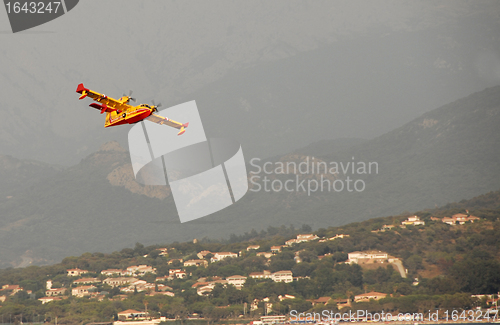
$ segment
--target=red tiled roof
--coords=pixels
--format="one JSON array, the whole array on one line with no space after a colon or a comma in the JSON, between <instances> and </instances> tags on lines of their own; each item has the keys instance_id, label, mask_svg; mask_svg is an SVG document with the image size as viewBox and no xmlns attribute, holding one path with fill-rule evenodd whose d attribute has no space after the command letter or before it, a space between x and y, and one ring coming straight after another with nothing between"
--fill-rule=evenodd
<instances>
[{"instance_id":1,"label":"red tiled roof","mask_svg":"<svg viewBox=\"0 0 500 325\"><path fill-rule=\"evenodd\" d=\"M140 311L130 309L117 313L120 314L141 314L145 313Z\"/></svg>"},{"instance_id":2,"label":"red tiled roof","mask_svg":"<svg viewBox=\"0 0 500 325\"><path fill-rule=\"evenodd\" d=\"M317 303L326 303L332 298L328 297L321 297L317 299L314 301Z\"/></svg>"}]
</instances>

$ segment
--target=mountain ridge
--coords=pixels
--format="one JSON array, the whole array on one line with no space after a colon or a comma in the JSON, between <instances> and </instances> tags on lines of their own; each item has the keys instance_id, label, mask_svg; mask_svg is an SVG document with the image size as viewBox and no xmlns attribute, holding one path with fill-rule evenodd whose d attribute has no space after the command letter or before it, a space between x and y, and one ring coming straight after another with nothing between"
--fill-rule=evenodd
<instances>
[{"instance_id":1,"label":"mountain ridge","mask_svg":"<svg viewBox=\"0 0 500 325\"><path fill-rule=\"evenodd\" d=\"M253 228L259 230L278 224L303 225L305 218L314 229L330 225L336 225L438 206L498 189L500 182L498 171L499 154L496 143L500 143L500 86L487 89L429 112L397 129L371 140L336 140L310 146L287 155L261 161L261 163L293 159L298 162L308 157L316 157L325 161L351 161L353 156L359 161L378 161L380 174L362 175L367 189L362 193L334 192L313 193L309 196L304 192L248 192L238 203L214 214L183 224L179 223L173 198L164 191L162 199L157 199L160 189L146 188L134 182L130 169L128 152L115 143L107 144L100 150L86 157L77 165L64 169L52 177L32 185L13 198L0 200L0 206L3 216L0 226L0 266L17 265L16 260L28 251L39 257L38 264L54 261L72 251L71 255L92 251L113 250L130 245L138 241L150 244L167 237L170 242L204 237L217 238L228 236L226 228L235 233L243 233ZM283 181L296 175L269 175ZM345 179L346 175L339 175L334 178ZM136 188L135 193L130 191L131 184ZM248 164L247 171L251 171L255 168ZM326 148L337 151L328 153Z\"/></svg>"}]
</instances>

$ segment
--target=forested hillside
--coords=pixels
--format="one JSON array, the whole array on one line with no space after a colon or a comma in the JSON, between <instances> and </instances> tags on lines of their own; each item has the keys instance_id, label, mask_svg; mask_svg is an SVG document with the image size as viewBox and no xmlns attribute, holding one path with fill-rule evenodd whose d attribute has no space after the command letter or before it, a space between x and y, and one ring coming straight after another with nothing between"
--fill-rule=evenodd
<instances>
[{"instance_id":1,"label":"forested hillside","mask_svg":"<svg viewBox=\"0 0 500 325\"><path fill-rule=\"evenodd\" d=\"M488 307L492 299L471 297L472 294L496 294L500 288L500 192L497 191L432 210L373 219L340 227L322 228L312 233L309 225L303 225L299 230L292 227L268 227L266 231L251 230L242 235L231 235L229 240L219 241L205 238L188 242L147 246L137 243L134 248L126 248L110 254L86 253L77 257L67 257L59 264L44 267L32 266L21 269L5 269L0 272L0 280L5 298L0 311L4 318L13 317L17 320L30 321L39 314L50 319L57 316L59 323L76 323L92 321L107 321L117 318L117 313L126 309L144 310L145 303L152 316L164 315L180 318L195 314L203 316L209 320L230 319L244 314L247 320L265 313L264 309L269 302L268 313L281 314L296 310L300 311L365 309L378 311L419 312L434 308L451 309L467 309L476 306ZM103 270L125 269L135 265L148 265L154 273L136 274L135 278L144 281L128 291L122 287L108 285ZM54 288L74 288L81 277L94 279L97 283L92 291L83 297L76 297L67 292L51 303L43 304L37 300L47 295L46 281L50 280ZM357 262L349 261L349 252L387 252L388 258ZM282 271L291 271L294 280L287 283L252 277L268 271L272 274ZM357 301L358 296L367 292L376 292L387 296L381 300ZM235 252L238 257L212 261L217 252ZM235 287L228 282L235 274L247 279L241 287ZM205 259L207 266L185 266L183 262ZM87 272L79 277L67 276L67 270L75 268ZM402 261L405 270L402 274L391 260ZM18 285L23 289L14 294L6 285ZM158 294L160 287L168 287L169 295ZM212 287L200 293L200 287L211 283ZM407 220L415 220L426 224L413 225ZM458 221L447 224L452 215ZM171 275L185 272L185 278ZM300 237L309 239L294 244ZM152 283L148 290L140 287ZM256 306L253 310L243 306Z\"/></svg>"},{"instance_id":2,"label":"forested hillside","mask_svg":"<svg viewBox=\"0 0 500 325\"><path fill-rule=\"evenodd\" d=\"M500 85L471 95L429 112L407 124L373 140L341 139L317 143L291 153L260 162L300 162L315 157L329 163L333 162L348 163L352 161L377 162L379 172L366 175L343 174L332 176L342 180L348 177L361 179L367 185L363 192L317 191L311 194L304 191L255 191L254 187L237 203L216 213L188 223L180 224L169 187L143 186L135 181L127 152L115 142L108 143L76 165L62 170L55 167L28 161L0 165L0 178L6 182L0 186L0 209L2 216L0 223L0 267L18 266L28 259L39 265L56 263L68 255L78 255L87 251L100 251L108 253L139 242L149 245L163 241L185 241L195 237L228 238L227 228L238 235L253 228L258 231L283 224L299 227L307 216L307 223L314 229L347 224L351 222L438 206L498 189L500 183L498 142L500 144ZM297 175L267 175L262 173L256 176L278 177L283 180ZM249 163L247 170L251 179L257 169ZM245 156L248 162L258 157ZM319 175L301 175L308 178Z\"/></svg>"}]
</instances>

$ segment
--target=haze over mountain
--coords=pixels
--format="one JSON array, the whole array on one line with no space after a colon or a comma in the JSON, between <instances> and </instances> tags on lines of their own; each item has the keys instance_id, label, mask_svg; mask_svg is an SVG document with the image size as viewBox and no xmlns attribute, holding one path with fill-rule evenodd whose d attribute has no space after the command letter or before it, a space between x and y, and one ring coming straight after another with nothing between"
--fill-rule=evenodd
<instances>
[{"instance_id":1,"label":"haze over mountain","mask_svg":"<svg viewBox=\"0 0 500 325\"><path fill-rule=\"evenodd\" d=\"M188 100L197 100L207 132L210 136L222 135L237 139L244 145L246 155L263 158L290 151L319 140L343 137L370 138L383 134L431 109L500 82L499 6L497 1L458 1L448 2L380 1L242 2L211 1L189 2L163 1L133 2L124 7L121 0L89 2L74 8L69 14L40 27L20 34L0 33L3 46L0 50L0 107L3 113L0 122L0 152L18 157L70 165L93 152L105 141L116 140L125 146L127 126L103 129L103 117L87 106L89 101L77 101L76 86L79 82L116 98L131 88L140 102L162 101L164 108ZM0 30L9 31L7 15L0 11Z\"/></svg>"},{"instance_id":2,"label":"haze over mountain","mask_svg":"<svg viewBox=\"0 0 500 325\"><path fill-rule=\"evenodd\" d=\"M379 172L368 175L326 175L332 179L344 180L348 176L363 179L367 186L363 192L316 192L309 196L304 191L258 192L250 191L234 205L214 214L192 222L180 224L168 187L145 187L136 183L133 177L128 153L116 143L108 143L76 165L35 182L28 187L12 189L1 187L0 210L2 214L0 229L0 266L51 263L69 255L77 255L87 251L110 252L140 242L144 244L179 241L208 237L212 238L227 237L231 233L238 233L285 224L301 225L307 223L313 227L338 226L354 221L435 207L498 189L500 182L499 165L500 85L474 94L429 112L394 130L372 140L351 139L323 141L268 161L305 161L309 157L328 162L342 162L361 161L378 163ZM282 175L270 174L270 179L294 179L295 175ZM26 177L15 169L8 173L22 182ZM310 173L299 177L309 179L319 175ZM249 172L257 171L253 163L247 167ZM26 166L29 162L20 162L17 166Z\"/></svg>"}]
</instances>

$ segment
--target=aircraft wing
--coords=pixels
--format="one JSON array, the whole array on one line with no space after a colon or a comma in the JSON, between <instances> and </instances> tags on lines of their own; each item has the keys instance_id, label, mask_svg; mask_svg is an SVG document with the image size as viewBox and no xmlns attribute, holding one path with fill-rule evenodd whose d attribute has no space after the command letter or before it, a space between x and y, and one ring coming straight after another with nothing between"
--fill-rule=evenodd
<instances>
[{"instance_id":1,"label":"aircraft wing","mask_svg":"<svg viewBox=\"0 0 500 325\"><path fill-rule=\"evenodd\" d=\"M132 106L107 96L105 94L101 94L91 90L84 87L83 83L78 85L76 92L81 94L80 99L87 97L89 97L98 102L102 105L91 104L90 106L95 108L101 110L101 113L106 112L118 110L121 111L125 111Z\"/></svg>"},{"instance_id":2,"label":"aircraft wing","mask_svg":"<svg viewBox=\"0 0 500 325\"><path fill-rule=\"evenodd\" d=\"M185 127L186 129L188 127L189 123L184 123L184 124L156 114L151 114L150 116L145 119L161 125L167 125L180 130L178 134L178 135L182 135L185 131Z\"/></svg>"}]
</instances>

